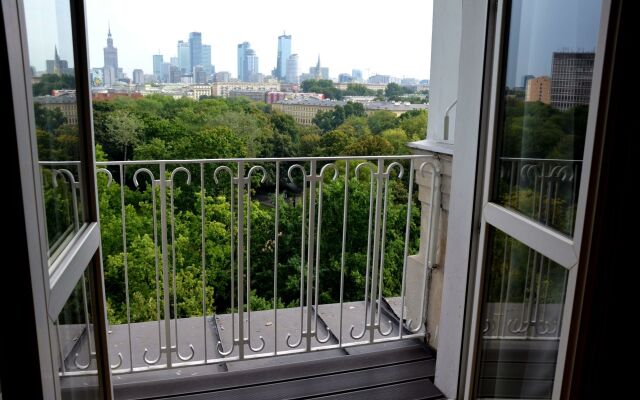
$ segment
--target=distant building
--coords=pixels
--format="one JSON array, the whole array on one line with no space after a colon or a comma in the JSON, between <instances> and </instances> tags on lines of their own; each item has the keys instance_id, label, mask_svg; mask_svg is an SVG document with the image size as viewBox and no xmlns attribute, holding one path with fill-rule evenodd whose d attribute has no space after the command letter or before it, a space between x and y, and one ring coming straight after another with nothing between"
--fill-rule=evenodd
<instances>
[{"instance_id":1,"label":"distant building","mask_svg":"<svg viewBox=\"0 0 640 400\"><path fill-rule=\"evenodd\" d=\"M67 75L74 75L74 70L68 67L68 61L60 58L57 49L57 45L54 49L54 60L46 60L46 74Z\"/></svg>"},{"instance_id":2,"label":"distant building","mask_svg":"<svg viewBox=\"0 0 640 400\"><path fill-rule=\"evenodd\" d=\"M180 70L177 66L173 65L170 64L169 71L168 81L166 82L173 83L177 83L181 82L181 77L182 75Z\"/></svg>"},{"instance_id":3,"label":"distant building","mask_svg":"<svg viewBox=\"0 0 640 400\"><path fill-rule=\"evenodd\" d=\"M320 80L320 79L327 80L329 79L329 68L321 67L320 56L318 56L318 58L317 63L315 67L310 67L309 70L309 74L311 77L311 79Z\"/></svg>"},{"instance_id":4,"label":"distant building","mask_svg":"<svg viewBox=\"0 0 640 400\"><path fill-rule=\"evenodd\" d=\"M259 74L259 59L254 50L250 48L245 51L243 63L243 72L244 80L251 82L259 82L260 78L257 74Z\"/></svg>"},{"instance_id":5,"label":"distant building","mask_svg":"<svg viewBox=\"0 0 640 400\"><path fill-rule=\"evenodd\" d=\"M191 97L195 100L199 100L201 96L205 95L207 96L211 96L211 86L209 85L194 85L190 87L192 88Z\"/></svg>"},{"instance_id":6,"label":"distant building","mask_svg":"<svg viewBox=\"0 0 640 400\"><path fill-rule=\"evenodd\" d=\"M289 82L287 79L288 61L291 55L291 35L284 34L278 37L278 45L277 62L276 73L275 77L279 80L285 80ZM296 76L297 78L297 71Z\"/></svg>"},{"instance_id":7,"label":"distant building","mask_svg":"<svg viewBox=\"0 0 640 400\"><path fill-rule=\"evenodd\" d=\"M191 69L189 72L194 68L199 65L203 65L202 62L202 37L200 32L190 32L189 37L190 65Z\"/></svg>"},{"instance_id":8,"label":"distant building","mask_svg":"<svg viewBox=\"0 0 640 400\"><path fill-rule=\"evenodd\" d=\"M241 91L258 91L266 93L272 91L280 91L280 83L276 82L255 83L249 82L239 82L214 82L211 86L211 95L225 98L229 97L229 93L232 91L240 92Z\"/></svg>"},{"instance_id":9,"label":"distant building","mask_svg":"<svg viewBox=\"0 0 640 400\"><path fill-rule=\"evenodd\" d=\"M350 74L346 73L340 73L338 77L338 82L341 83L351 83L353 80L352 76Z\"/></svg>"},{"instance_id":10,"label":"distant building","mask_svg":"<svg viewBox=\"0 0 640 400\"><path fill-rule=\"evenodd\" d=\"M554 52L552 59L551 88L551 106L560 110L566 110L578 105L588 105L589 103L595 57L595 53L575 52Z\"/></svg>"},{"instance_id":11,"label":"distant building","mask_svg":"<svg viewBox=\"0 0 640 400\"><path fill-rule=\"evenodd\" d=\"M337 106L343 106L347 104L347 101L325 100L321 100L313 98L305 98L301 99L282 100L271 105L274 109L292 116L295 121L304 125L311 125L314 118L319 111L331 111ZM405 104L390 102L366 102L364 105L366 114L370 115L377 111L383 110L393 112L397 117L406 112L414 110L425 110L429 107L425 104Z\"/></svg>"},{"instance_id":12,"label":"distant building","mask_svg":"<svg viewBox=\"0 0 640 400\"><path fill-rule=\"evenodd\" d=\"M207 83L207 73L203 66L202 65L198 65L194 67L193 74L193 79L194 83L199 84L203 84Z\"/></svg>"},{"instance_id":13,"label":"distant building","mask_svg":"<svg viewBox=\"0 0 640 400\"><path fill-rule=\"evenodd\" d=\"M170 64L175 66L179 67L179 58L177 57L170 57Z\"/></svg>"},{"instance_id":14,"label":"distant building","mask_svg":"<svg viewBox=\"0 0 640 400\"><path fill-rule=\"evenodd\" d=\"M103 69L104 86L109 87L113 85L114 85L117 80L117 71L112 67L114 66L104 66Z\"/></svg>"},{"instance_id":15,"label":"distant building","mask_svg":"<svg viewBox=\"0 0 640 400\"><path fill-rule=\"evenodd\" d=\"M119 78L118 73L118 54L117 49L113 45L113 40L111 32L109 26L107 41L107 47L103 47L104 61L104 67L112 67L116 75L116 78Z\"/></svg>"},{"instance_id":16,"label":"distant building","mask_svg":"<svg viewBox=\"0 0 640 400\"><path fill-rule=\"evenodd\" d=\"M535 78L535 76L533 75L528 74L523 76L523 86L522 86L526 91L527 85L529 80Z\"/></svg>"},{"instance_id":17,"label":"distant building","mask_svg":"<svg viewBox=\"0 0 640 400\"><path fill-rule=\"evenodd\" d=\"M162 81L162 66L164 62L163 61L163 55L161 54L155 54L157 55L153 55L153 73L157 81Z\"/></svg>"},{"instance_id":18,"label":"distant building","mask_svg":"<svg viewBox=\"0 0 640 400\"><path fill-rule=\"evenodd\" d=\"M75 93L65 92L66 93L56 96L40 96L33 99L34 103L38 104L45 109L50 110L58 109L66 119L66 124L78 124L77 102Z\"/></svg>"},{"instance_id":19,"label":"distant building","mask_svg":"<svg viewBox=\"0 0 640 400\"><path fill-rule=\"evenodd\" d=\"M244 42L237 45L237 75L239 81L247 81L249 77L245 77L246 70L245 65L245 61L246 51L250 49L250 45L249 42Z\"/></svg>"},{"instance_id":20,"label":"distant building","mask_svg":"<svg viewBox=\"0 0 640 400\"><path fill-rule=\"evenodd\" d=\"M545 104L551 104L551 78L547 76L542 76L540 77L527 79L527 82L525 92L525 102L541 102Z\"/></svg>"},{"instance_id":21,"label":"distant building","mask_svg":"<svg viewBox=\"0 0 640 400\"><path fill-rule=\"evenodd\" d=\"M190 50L189 43L181 40L177 44L178 67L180 68L182 74L186 74L191 72L190 55Z\"/></svg>"},{"instance_id":22,"label":"distant building","mask_svg":"<svg viewBox=\"0 0 640 400\"><path fill-rule=\"evenodd\" d=\"M351 78L352 76L352 81L357 83L361 83L364 81L362 71L358 69L352 69Z\"/></svg>"},{"instance_id":23,"label":"distant building","mask_svg":"<svg viewBox=\"0 0 640 400\"><path fill-rule=\"evenodd\" d=\"M293 54L288 57L286 64L286 74L285 81L288 83L298 83L298 63L299 59L297 54Z\"/></svg>"},{"instance_id":24,"label":"distant building","mask_svg":"<svg viewBox=\"0 0 640 400\"><path fill-rule=\"evenodd\" d=\"M418 80L414 78L402 78L400 82L401 85L404 86L417 86L418 84Z\"/></svg>"},{"instance_id":25,"label":"distant building","mask_svg":"<svg viewBox=\"0 0 640 400\"><path fill-rule=\"evenodd\" d=\"M93 68L91 71L90 76L91 86L94 87L100 87L104 86L104 70L101 68Z\"/></svg>"},{"instance_id":26,"label":"distant building","mask_svg":"<svg viewBox=\"0 0 640 400\"><path fill-rule=\"evenodd\" d=\"M368 83L377 84L382 84L386 85L390 83L391 77L388 75L381 75L377 74L368 78Z\"/></svg>"},{"instance_id":27,"label":"distant building","mask_svg":"<svg viewBox=\"0 0 640 400\"><path fill-rule=\"evenodd\" d=\"M216 82L229 82L231 79L231 73L226 71L222 71L220 72L216 72L214 75L213 81Z\"/></svg>"},{"instance_id":28,"label":"distant building","mask_svg":"<svg viewBox=\"0 0 640 400\"><path fill-rule=\"evenodd\" d=\"M142 69L134 69L133 72L133 83L136 84L144 84L144 73Z\"/></svg>"},{"instance_id":29,"label":"distant building","mask_svg":"<svg viewBox=\"0 0 640 400\"><path fill-rule=\"evenodd\" d=\"M248 98L255 101L265 102L265 99L268 92L256 90L230 90L228 96L230 98L234 98L241 97Z\"/></svg>"},{"instance_id":30,"label":"distant building","mask_svg":"<svg viewBox=\"0 0 640 400\"><path fill-rule=\"evenodd\" d=\"M203 67L207 75L207 80L209 80L209 78L214 72L214 68L212 64L211 51L211 45L203 44L202 47L201 64Z\"/></svg>"}]
</instances>

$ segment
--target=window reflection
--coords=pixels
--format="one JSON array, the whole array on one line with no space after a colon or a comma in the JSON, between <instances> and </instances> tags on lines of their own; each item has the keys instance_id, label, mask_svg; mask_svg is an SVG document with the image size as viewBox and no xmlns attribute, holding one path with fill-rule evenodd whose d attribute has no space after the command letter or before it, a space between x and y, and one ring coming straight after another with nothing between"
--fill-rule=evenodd
<instances>
[{"instance_id":1,"label":"window reflection","mask_svg":"<svg viewBox=\"0 0 640 400\"><path fill-rule=\"evenodd\" d=\"M567 235L572 235L584 146L600 9L600 1L594 0L557 2L550 0L517 0L512 2L506 63L505 85L500 107L499 142L495 202L514 209Z\"/></svg>"},{"instance_id":2,"label":"window reflection","mask_svg":"<svg viewBox=\"0 0 640 400\"><path fill-rule=\"evenodd\" d=\"M83 218L82 194L80 175L80 152L78 114L76 94L76 78L73 61L74 57L71 25L70 2L61 0L27 0L24 4L27 32L27 37L32 76L33 103L38 153L41 171L46 217L46 230L49 247L49 256L51 263L81 226Z\"/></svg>"}]
</instances>

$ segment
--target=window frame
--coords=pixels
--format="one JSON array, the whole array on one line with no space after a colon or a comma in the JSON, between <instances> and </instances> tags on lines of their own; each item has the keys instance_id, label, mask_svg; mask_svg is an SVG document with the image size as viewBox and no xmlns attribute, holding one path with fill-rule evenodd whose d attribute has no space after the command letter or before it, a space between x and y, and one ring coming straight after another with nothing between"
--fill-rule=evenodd
<instances>
[{"instance_id":1,"label":"window frame","mask_svg":"<svg viewBox=\"0 0 640 400\"><path fill-rule=\"evenodd\" d=\"M569 271L565 303L563 310L565 327L561 332L552 398L558 400L562 388L564 372L573 308L579 257L582 241L587 198L590 178L595 138L598 128L599 109L605 51L611 5L611 0L602 0L599 29L597 41L583 159L574 233L572 239L523 215L491 201L494 186L493 173L496 168L496 138L501 120L499 111L501 106L500 89L505 80L506 55L510 14L510 0L496 0L495 37L493 43L486 42L488 48L496 49L492 57L487 53L485 68L490 72L491 80L484 83L490 90L489 105L483 111L482 120L488 122L480 134L486 138L486 147L480 147L480 153L484 153L484 167L479 169L478 177L482 176L482 197L480 201L479 232L474 240L477 244L474 273L469 280L472 291L469 301L470 311L466 321L470 324L466 356L466 372L460 371L461 379L460 383L466 400L474 397L477 369L479 335L483 294L489 227L496 228L561 265Z\"/></svg>"}]
</instances>

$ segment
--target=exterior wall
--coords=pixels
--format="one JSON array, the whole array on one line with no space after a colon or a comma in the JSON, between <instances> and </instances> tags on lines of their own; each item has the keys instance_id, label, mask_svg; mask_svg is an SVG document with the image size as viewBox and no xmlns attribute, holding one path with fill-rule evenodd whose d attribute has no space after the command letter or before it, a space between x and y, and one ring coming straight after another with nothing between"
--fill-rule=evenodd
<instances>
[{"instance_id":1,"label":"exterior wall","mask_svg":"<svg viewBox=\"0 0 640 400\"><path fill-rule=\"evenodd\" d=\"M209 96L211 95L211 86L207 85L200 85L196 86L191 86L192 91L192 95L191 97L196 100L199 100L200 96L206 95Z\"/></svg>"},{"instance_id":2,"label":"exterior wall","mask_svg":"<svg viewBox=\"0 0 640 400\"><path fill-rule=\"evenodd\" d=\"M462 0L434 0L433 7L432 45L431 60L429 117L428 126L428 139L440 142L454 143L456 109L455 105L449 112L449 118L448 141L444 137L444 122L446 111L458 97L458 88L459 72L457 68L460 64L460 46L462 26L461 22L462 14Z\"/></svg>"},{"instance_id":3,"label":"exterior wall","mask_svg":"<svg viewBox=\"0 0 640 400\"><path fill-rule=\"evenodd\" d=\"M323 106L303 104L291 104L275 103L271 105L274 109L289 115L292 116L294 120L300 124L305 125L312 125L312 120L316 115L318 111L329 111L333 110L334 106Z\"/></svg>"},{"instance_id":4,"label":"exterior wall","mask_svg":"<svg viewBox=\"0 0 640 400\"><path fill-rule=\"evenodd\" d=\"M444 274L446 267L445 256L447 241L447 228L449 217L449 205L451 189L452 161L454 156L431 151L413 150L415 154L433 155L437 157L441 172L441 199L437 222L435 266L432 270L429 285L427 290L426 331L427 342L432 348L437 348L438 344L439 323L441 311ZM430 227L432 186L431 178L428 174L429 169L425 169L426 177L419 172L420 164L414 165L415 181L418 186L418 197L421 204L420 245L418 254L410 256L407 263L407 293L420 293L424 282L428 279L427 274L428 234ZM422 321L422 298L414 297L408 297L406 301L407 313L406 320Z\"/></svg>"},{"instance_id":5,"label":"exterior wall","mask_svg":"<svg viewBox=\"0 0 640 400\"><path fill-rule=\"evenodd\" d=\"M232 91L261 91L265 92L272 91L280 91L280 83L264 83L242 82L216 82L211 85L211 95L225 98L229 97L229 93Z\"/></svg>"},{"instance_id":6,"label":"exterior wall","mask_svg":"<svg viewBox=\"0 0 640 400\"><path fill-rule=\"evenodd\" d=\"M551 78L547 76L542 76L535 78L529 79L526 86L525 99L526 102L535 102L539 101L545 104L551 104Z\"/></svg>"}]
</instances>

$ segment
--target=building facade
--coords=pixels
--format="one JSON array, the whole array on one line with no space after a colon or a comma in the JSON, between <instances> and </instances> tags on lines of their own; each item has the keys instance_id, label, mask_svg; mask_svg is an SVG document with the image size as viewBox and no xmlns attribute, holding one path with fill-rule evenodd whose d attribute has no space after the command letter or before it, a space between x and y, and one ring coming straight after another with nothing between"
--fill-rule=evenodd
<instances>
[{"instance_id":1,"label":"building facade","mask_svg":"<svg viewBox=\"0 0 640 400\"><path fill-rule=\"evenodd\" d=\"M551 90L551 107L561 110L567 110L578 105L589 105L595 56L595 53L577 52L554 52L552 59Z\"/></svg>"},{"instance_id":2,"label":"building facade","mask_svg":"<svg viewBox=\"0 0 640 400\"><path fill-rule=\"evenodd\" d=\"M288 76L287 74L289 57L291 56L291 35L284 34L278 37L278 50L277 57L276 78L280 80L286 80Z\"/></svg>"},{"instance_id":3,"label":"building facade","mask_svg":"<svg viewBox=\"0 0 640 400\"><path fill-rule=\"evenodd\" d=\"M144 73L142 69L134 69L133 72L133 83L136 84L144 84Z\"/></svg>"},{"instance_id":4,"label":"building facade","mask_svg":"<svg viewBox=\"0 0 640 400\"><path fill-rule=\"evenodd\" d=\"M66 93L58 96L40 96L33 99L34 103L38 104L43 108L50 111L53 110L59 110L65 118L67 124L77 125L78 121L77 102L75 93Z\"/></svg>"},{"instance_id":5,"label":"building facade","mask_svg":"<svg viewBox=\"0 0 640 400\"><path fill-rule=\"evenodd\" d=\"M244 63L245 65L245 54L248 49L250 49L250 45L249 42L244 42L237 45L237 76L239 81L246 81Z\"/></svg>"},{"instance_id":6,"label":"building facade","mask_svg":"<svg viewBox=\"0 0 640 400\"><path fill-rule=\"evenodd\" d=\"M219 82L223 83L228 82L231 80L231 73L226 71L222 71L220 72L216 72L213 76L213 81L215 82Z\"/></svg>"},{"instance_id":7,"label":"building facade","mask_svg":"<svg viewBox=\"0 0 640 400\"><path fill-rule=\"evenodd\" d=\"M545 104L551 104L551 78L547 76L542 76L538 77L532 78L527 79L525 94L525 102L541 102Z\"/></svg>"},{"instance_id":8,"label":"building facade","mask_svg":"<svg viewBox=\"0 0 640 400\"><path fill-rule=\"evenodd\" d=\"M190 50L189 43L184 41L180 40L177 45L178 66L183 74L191 73L190 54Z\"/></svg>"},{"instance_id":9,"label":"building facade","mask_svg":"<svg viewBox=\"0 0 640 400\"><path fill-rule=\"evenodd\" d=\"M190 63L190 68L189 72L198 65L202 65L202 38L200 32L190 32L189 35L189 41Z\"/></svg>"},{"instance_id":10,"label":"building facade","mask_svg":"<svg viewBox=\"0 0 640 400\"><path fill-rule=\"evenodd\" d=\"M103 47L104 61L104 66L106 67L108 66L113 67L114 71L118 72L118 58L117 49L113 45L113 40L111 32L109 27L107 42L107 47Z\"/></svg>"},{"instance_id":11,"label":"building facade","mask_svg":"<svg viewBox=\"0 0 640 400\"><path fill-rule=\"evenodd\" d=\"M163 55L161 54L155 54L157 55L153 55L153 74L155 77L156 81L161 81L162 75Z\"/></svg>"},{"instance_id":12,"label":"building facade","mask_svg":"<svg viewBox=\"0 0 640 400\"><path fill-rule=\"evenodd\" d=\"M214 82L211 86L211 95L219 97L228 98L231 91L259 91L263 92L278 91L280 90L280 83L276 82L266 82L262 83L248 82L239 82Z\"/></svg>"},{"instance_id":13,"label":"building facade","mask_svg":"<svg viewBox=\"0 0 640 400\"><path fill-rule=\"evenodd\" d=\"M287 69L285 81L288 83L298 83L299 76L298 70L298 66L299 58L297 54L291 54L287 60L286 65L286 69Z\"/></svg>"}]
</instances>

